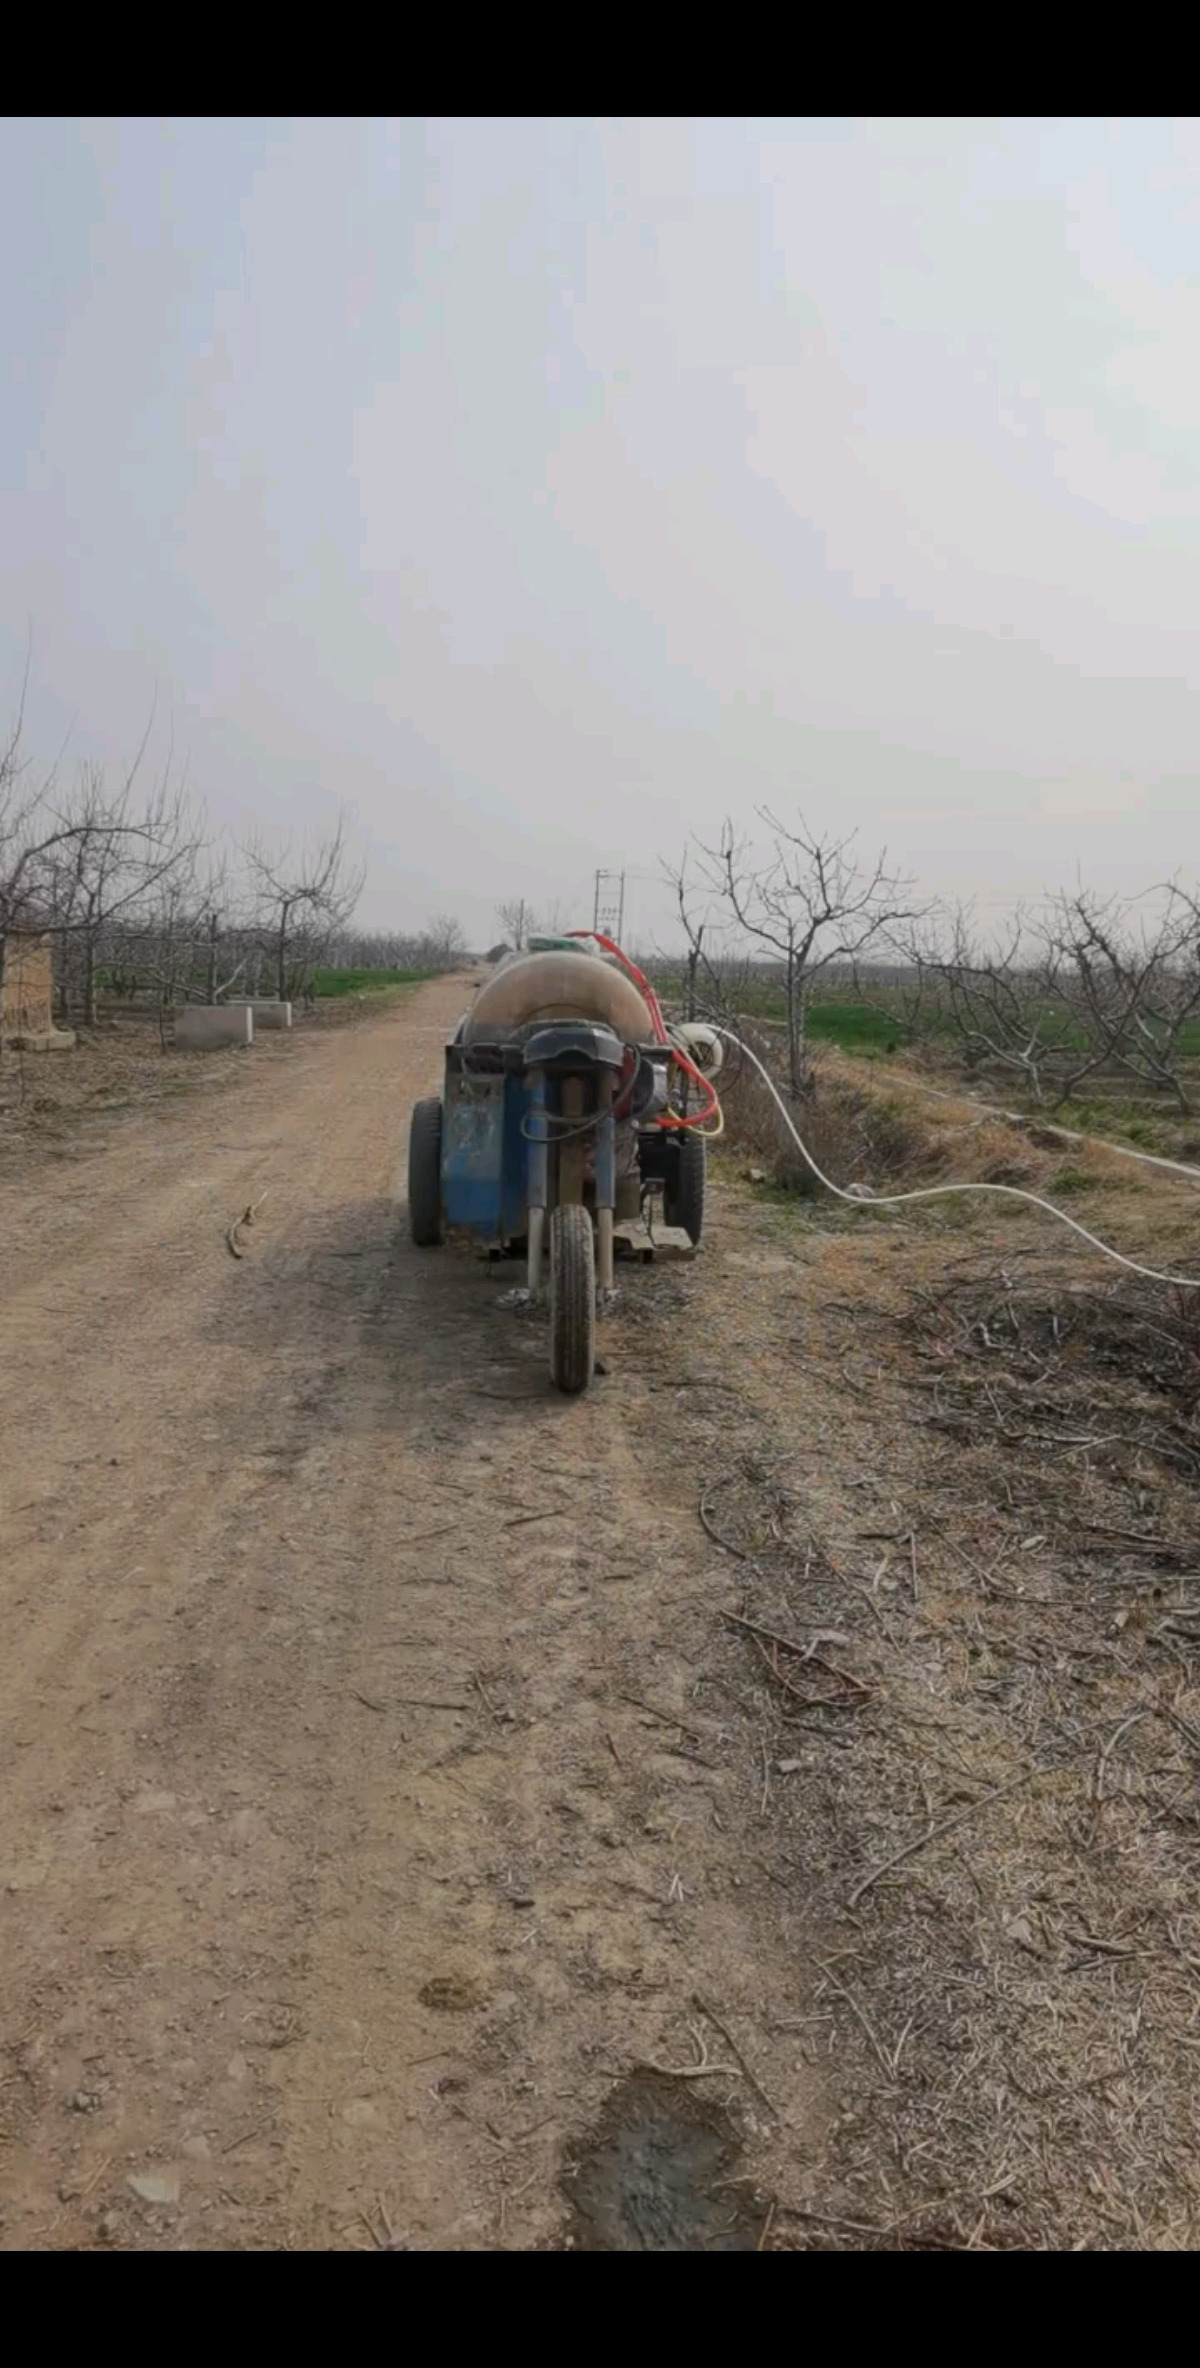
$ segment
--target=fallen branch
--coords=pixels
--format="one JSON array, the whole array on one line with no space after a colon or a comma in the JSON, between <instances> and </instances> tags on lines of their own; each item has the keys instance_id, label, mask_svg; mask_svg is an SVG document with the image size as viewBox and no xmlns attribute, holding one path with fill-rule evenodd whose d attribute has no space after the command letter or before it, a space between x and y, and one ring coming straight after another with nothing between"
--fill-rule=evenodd
<instances>
[{"instance_id":1,"label":"fallen branch","mask_svg":"<svg viewBox=\"0 0 1200 2368\"><path fill-rule=\"evenodd\" d=\"M832 1663L816 1649L816 1639L811 1645L805 1646L741 1615L724 1610L721 1615L726 1621L795 1655L803 1663L816 1665L861 1694L868 1695L876 1689ZM829 1640L833 1641L835 1632L829 1632Z\"/></svg>"},{"instance_id":2,"label":"fallen branch","mask_svg":"<svg viewBox=\"0 0 1200 2368\"><path fill-rule=\"evenodd\" d=\"M234 1258L240 1260L244 1253L237 1240L241 1229L250 1225L255 1221L256 1213L267 1196L265 1191L257 1201L247 1205L242 1214L226 1231L225 1238L229 1249Z\"/></svg>"},{"instance_id":3,"label":"fallen branch","mask_svg":"<svg viewBox=\"0 0 1200 2368\"><path fill-rule=\"evenodd\" d=\"M693 2006L708 2019L726 2041L741 2067L746 2078L776 2122L782 2123L782 2117L747 2062L745 2057L726 2025L704 1997L694 1991L692 1999Z\"/></svg>"},{"instance_id":4,"label":"fallen branch","mask_svg":"<svg viewBox=\"0 0 1200 2368\"><path fill-rule=\"evenodd\" d=\"M739 2065L718 2064L710 2062L703 2034L695 2025L689 2025L689 2032L697 2052L697 2062L688 2066L678 2067L661 2064L651 2059L634 2059L633 2069L653 2072L662 2077L674 2079L687 2079L716 2075L731 2077L743 2077L743 2071Z\"/></svg>"},{"instance_id":5,"label":"fallen branch","mask_svg":"<svg viewBox=\"0 0 1200 2368\"><path fill-rule=\"evenodd\" d=\"M746 1551L729 1540L715 1528L709 1517L708 1506L708 1493L702 1492L699 1501L699 1517L707 1535L721 1548L736 1558L745 1561L751 1559Z\"/></svg>"},{"instance_id":6,"label":"fallen branch","mask_svg":"<svg viewBox=\"0 0 1200 2368\"><path fill-rule=\"evenodd\" d=\"M1150 1713L1145 1709L1128 1716L1116 1730L1098 1756L1094 1785L1094 1798L1097 1806L1101 1805L1105 1797L1103 1788L1105 1770L1111 1754L1124 1735Z\"/></svg>"},{"instance_id":7,"label":"fallen branch","mask_svg":"<svg viewBox=\"0 0 1200 2368\"><path fill-rule=\"evenodd\" d=\"M796 1699L806 1711L826 1710L831 1711L858 1709L866 1696L822 1695L806 1692L798 1686L794 1682L779 1665L776 1651L769 1652L761 1637L752 1633L752 1641L773 1680Z\"/></svg>"},{"instance_id":8,"label":"fallen branch","mask_svg":"<svg viewBox=\"0 0 1200 2368\"><path fill-rule=\"evenodd\" d=\"M931 1842L965 1823L983 1808L1032 1782L1042 1771L1036 1768L983 1795L947 1819L931 1823L923 1834L869 1871L853 1888L847 1896L847 1906L852 1909L869 1888L884 1874L919 1852Z\"/></svg>"},{"instance_id":9,"label":"fallen branch","mask_svg":"<svg viewBox=\"0 0 1200 2368\"><path fill-rule=\"evenodd\" d=\"M679 1715L667 1712L638 1697L618 1689L617 1698L641 1710L664 1725L680 1732L698 1743L711 1739L711 1732L708 1738L691 1726Z\"/></svg>"}]
</instances>

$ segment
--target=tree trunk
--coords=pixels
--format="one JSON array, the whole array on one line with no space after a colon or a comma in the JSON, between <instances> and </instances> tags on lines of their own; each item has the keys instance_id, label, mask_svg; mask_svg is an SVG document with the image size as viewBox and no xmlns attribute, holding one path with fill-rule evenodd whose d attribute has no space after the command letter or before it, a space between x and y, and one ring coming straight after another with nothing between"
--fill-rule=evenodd
<instances>
[{"instance_id":1,"label":"tree trunk","mask_svg":"<svg viewBox=\"0 0 1200 2368\"><path fill-rule=\"evenodd\" d=\"M59 941L54 979L54 1005L57 1017L56 1024L64 1030L69 1030L71 1018L70 988L67 939L64 932Z\"/></svg>"},{"instance_id":2,"label":"tree trunk","mask_svg":"<svg viewBox=\"0 0 1200 2368\"><path fill-rule=\"evenodd\" d=\"M286 963L288 907L285 903L281 908L277 947L277 997L280 1002L287 1001L287 974Z\"/></svg>"},{"instance_id":3,"label":"tree trunk","mask_svg":"<svg viewBox=\"0 0 1200 2368\"><path fill-rule=\"evenodd\" d=\"M798 1098L802 1091L803 1018L801 1000L801 981L797 973L794 955L790 949L787 957L786 986L788 1026L789 1080L793 1096Z\"/></svg>"},{"instance_id":4,"label":"tree trunk","mask_svg":"<svg viewBox=\"0 0 1200 2368\"><path fill-rule=\"evenodd\" d=\"M89 929L84 939L84 1021L86 1026L94 1028L97 1023L96 977L96 944L94 934Z\"/></svg>"}]
</instances>

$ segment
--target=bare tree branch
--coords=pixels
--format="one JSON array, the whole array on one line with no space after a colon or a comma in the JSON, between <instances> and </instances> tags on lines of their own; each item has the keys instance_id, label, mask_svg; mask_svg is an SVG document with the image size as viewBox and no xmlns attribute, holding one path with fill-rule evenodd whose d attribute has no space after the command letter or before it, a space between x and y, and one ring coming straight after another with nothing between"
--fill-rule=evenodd
<instances>
[{"instance_id":1,"label":"bare tree branch","mask_svg":"<svg viewBox=\"0 0 1200 2368\"><path fill-rule=\"evenodd\" d=\"M767 857L756 861L751 843L727 819L716 846L699 848L703 884L723 904L736 938L767 949L780 963L788 1029L788 1075L793 1094L806 1089L806 1013L814 984L832 963L858 960L868 947L903 922L916 920L924 909L913 898L913 881L888 869L886 853L864 870L854 853L854 833L840 838L816 835L801 816L794 828L785 824L767 807L758 812L773 836Z\"/></svg>"},{"instance_id":2,"label":"bare tree branch","mask_svg":"<svg viewBox=\"0 0 1200 2368\"><path fill-rule=\"evenodd\" d=\"M259 837L251 837L242 851L255 896L259 926L271 956L276 994L280 1000L312 999L314 976L337 931L349 921L358 903L365 877L365 864L350 870L346 815L341 814L332 833L310 846L294 850L289 842L275 856L268 853Z\"/></svg>"}]
</instances>

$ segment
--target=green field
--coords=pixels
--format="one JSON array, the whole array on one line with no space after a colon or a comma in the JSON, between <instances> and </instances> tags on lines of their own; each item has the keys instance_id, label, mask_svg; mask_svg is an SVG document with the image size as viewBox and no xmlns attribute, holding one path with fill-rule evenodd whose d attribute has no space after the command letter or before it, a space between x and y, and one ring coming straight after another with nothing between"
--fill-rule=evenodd
<instances>
[{"instance_id":1,"label":"green field","mask_svg":"<svg viewBox=\"0 0 1200 2368\"><path fill-rule=\"evenodd\" d=\"M316 972L314 979L314 991L317 997L343 997L378 991L421 982L428 974L419 970L391 969L323 969Z\"/></svg>"},{"instance_id":2,"label":"green field","mask_svg":"<svg viewBox=\"0 0 1200 2368\"><path fill-rule=\"evenodd\" d=\"M815 1002L807 1012L806 1033L814 1041L830 1043L849 1053L871 1054L892 1052L900 1048L901 1036L898 1027L890 1022L881 1011L855 1002Z\"/></svg>"},{"instance_id":3,"label":"green field","mask_svg":"<svg viewBox=\"0 0 1200 2368\"><path fill-rule=\"evenodd\" d=\"M907 1037L898 996L895 1022L888 1017L889 990L880 988L876 1005L838 998L817 998L808 1006L805 1025L808 1037L815 1042L828 1043L850 1054L872 1057L903 1049ZM768 982L751 982L739 992L737 1001L748 1017L779 1026L786 1024L786 1000L778 987ZM956 1033L949 1017L931 1005L926 1007L920 1030L921 1036L942 1038L953 1051ZM1178 1052L1184 1058L1200 1058L1200 1019L1187 1022L1179 1035ZM1084 1029L1074 1026L1054 1028L1052 1024L1046 1029L1050 1039L1079 1050L1087 1045ZM664 982L668 999L682 999L682 981ZM1049 1010L1045 1016L1051 1024L1058 1015Z\"/></svg>"}]
</instances>

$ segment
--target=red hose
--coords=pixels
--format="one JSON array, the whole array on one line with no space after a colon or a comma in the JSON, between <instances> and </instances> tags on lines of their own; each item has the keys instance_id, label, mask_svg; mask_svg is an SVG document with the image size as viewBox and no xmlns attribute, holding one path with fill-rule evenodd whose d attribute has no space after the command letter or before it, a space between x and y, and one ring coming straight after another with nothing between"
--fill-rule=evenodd
<instances>
[{"instance_id":1,"label":"red hose","mask_svg":"<svg viewBox=\"0 0 1200 2368\"><path fill-rule=\"evenodd\" d=\"M669 1041L661 1009L655 991L646 976L612 939L595 930L578 929L566 933L571 937L585 939L596 943L615 958L638 987L648 1005L657 1040L665 1046Z\"/></svg>"},{"instance_id":2,"label":"red hose","mask_svg":"<svg viewBox=\"0 0 1200 2368\"><path fill-rule=\"evenodd\" d=\"M692 1115L665 1112L660 1121L663 1126L681 1129L698 1128L704 1120L719 1111L719 1101L715 1089L686 1054L670 1042L660 1005L654 988L641 970L611 938L595 930L577 929L566 934L594 942L616 959L641 992L647 1004L657 1041L671 1050L672 1056L706 1096L705 1106Z\"/></svg>"}]
</instances>

